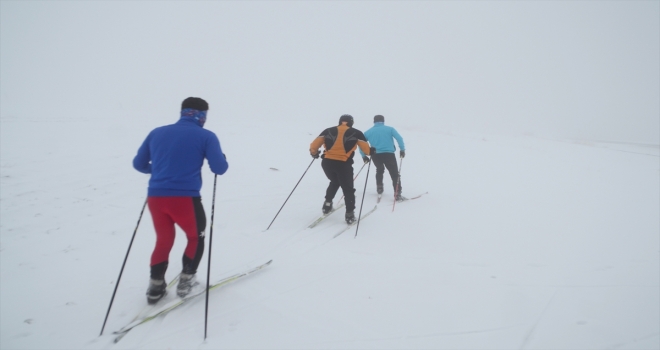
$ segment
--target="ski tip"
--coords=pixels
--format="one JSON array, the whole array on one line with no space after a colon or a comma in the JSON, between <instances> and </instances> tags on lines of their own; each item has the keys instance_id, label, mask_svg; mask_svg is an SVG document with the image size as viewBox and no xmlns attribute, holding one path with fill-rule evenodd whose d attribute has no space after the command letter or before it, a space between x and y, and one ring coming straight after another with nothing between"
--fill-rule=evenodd
<instances>
[{"instance_id":1,"label":"ski tip","mask_svg":"<svg viewBox=\"0 0 660 350\"><path fill-rule=\"evenodd\" d=\"M115 343L115 344L119 342L119 341L123 339L123 337L127 334L125 333L121 333L113 339L113 343ZM116 334L118 333L113 333Z\"/></svg>"}]
</instances>

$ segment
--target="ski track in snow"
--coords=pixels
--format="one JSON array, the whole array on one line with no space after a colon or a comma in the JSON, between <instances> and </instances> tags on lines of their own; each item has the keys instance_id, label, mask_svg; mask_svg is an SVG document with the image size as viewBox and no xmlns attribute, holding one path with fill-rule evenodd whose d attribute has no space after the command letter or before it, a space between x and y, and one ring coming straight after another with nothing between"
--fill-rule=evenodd
<instances>
[{"instance_id":1,"label":"ski track in snow","mask_svg":"<svg viewBox=\"0 0 660 350\"><path fill-rule=\"evenodd\" d=\"M559 290L556 290L548 302L546 306L542 311L539 317L527 333L524 338L522 344L519 349L521 350L525 349L529 342L532 338L534 332L543 318L546 312L552 303L556 296Z\"/></svg>"}]
</instances>

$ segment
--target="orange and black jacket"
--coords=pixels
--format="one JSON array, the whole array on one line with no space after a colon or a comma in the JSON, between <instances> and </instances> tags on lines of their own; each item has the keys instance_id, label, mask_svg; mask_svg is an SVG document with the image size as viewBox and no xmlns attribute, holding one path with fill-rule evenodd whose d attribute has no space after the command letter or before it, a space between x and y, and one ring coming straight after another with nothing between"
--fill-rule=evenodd
<instances>
[{"instance_id":1,"label":"orange and black jacket","mask_svg":"<svg viewBox=\"0 0 660 350\"><path fill-rule=\"evenodd\" d=\"M325 129L310 145L310 154L317 155L322 144L325 148L324 158L329 159L343 161L347 161L352 158L358 145L362 151L369 156L370 152L370 147L362 131L349 127L345 122L338 126Z\"/></svg>"}]
</instances>

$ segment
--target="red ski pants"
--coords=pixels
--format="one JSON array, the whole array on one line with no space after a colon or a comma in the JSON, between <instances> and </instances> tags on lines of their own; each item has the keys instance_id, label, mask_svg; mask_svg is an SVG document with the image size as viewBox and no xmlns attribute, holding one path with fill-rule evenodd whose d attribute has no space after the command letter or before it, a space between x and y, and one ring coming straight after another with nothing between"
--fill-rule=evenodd
<instances>
[{"instance_id":1,"label":"red ski pants","mask_svg":"<svg viewBox=\"0 0 660 350\"><path fill-rule=\"evenodd\" d=\"M151 257L152 276L158 264L158 275L165 272L169 258L169 254L173 246L175 238L175 223L184 231L188 241L183 258L183 273L196 273L204 248L204 232L206 224L206 218L200 197L148 197L148 204L156 233L156 245Z\"/></svg>"}]
</instances>

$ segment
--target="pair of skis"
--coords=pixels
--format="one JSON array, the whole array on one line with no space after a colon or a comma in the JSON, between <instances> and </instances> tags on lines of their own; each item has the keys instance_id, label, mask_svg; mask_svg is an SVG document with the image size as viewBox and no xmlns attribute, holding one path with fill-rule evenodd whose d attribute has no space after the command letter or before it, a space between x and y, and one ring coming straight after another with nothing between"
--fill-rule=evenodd
<instances>
[{"instance_id":1,"label":"pair of skis","mask_svg":"<svg viewBox=\"0 0 660 350\"><path fill-rule=\"evenodd\" d=\"M333 236L333 238L335 238L347 231L356 225L358 221L357 220L352 223L348 225L340 231ZM375 212L378 206L376 205L375 207L363 215L361 216L360 220L364 220L365 219L374 212Z\"/></svg>"},{"instance_id":2,"label":"pair of skis","mask_svg":"<svg viewBox=\"0 0 660 350\"><path fill-rule=\"evenodd\" d=\"M326 214L324 214L317 219L308 226L308 228L313 228L320 224L320 223L336 211L344 207L345 205L343 202L342 204L335 208L333 208L333 210ZM340 231L333 236L333 238L334 238L340 235L344 232L348 230L357 224L357 220L350 224L349 224ZM361 220L364 219L374 212L377 208L377 206L376 206L361 217Z\"/></svg>"},{"instance_id":3,"label":"pair of skis","mask_svg":"<svg viewBox=\"0 0 660 350\"><path fill-rule=\"evenodd\" d=\"M312 228L318 225L333 213L338 210L344 207L344 202L341 205L335 208L330 212L321 216L308 226L308 228ZM382 198L382 195L379 195L376 206L372 209L364 214L360 219L361 220L365 219L374 212L377 210L378 204ZM357 220L344 228L332 237L335 238L350 229L357 224ZM429 192L426 192L409 198L405 198L398 202L401 202L418 199Z\"/></svg>"},{"instance_id":4,"label":"pair of skis","mask_svg":"<svg viewBox=\"0 0 660 350\"><path fill-rule=\"evenodd\" d=\"M428 194L428 192L424 192L424 193L417 195L413 197L408 198L404 197L400 200L397 202L402 202L410 200L414 200L419 198L426 194ZM381 203L380 202L382 198L382 194L379 194L378 196L377 203Z\"/></svg>"},{"instance_id":5,"label":"pair of skis","mask_svg":"<svg viewBox=\"0 0 660 350\"><path fill-rule=\"evenodd\" d=\"M126 334L136 327L168 313L195 298L205 294L206 288L192 293L185 297L173 300L159 307L158 305L148 307L137 315L132 321L117 331L113 332L116 336L114 340L115 343L119 342ZM229 284L243 277L245 277L270 265L273 260L270 260L258 266L222 279L209 286L209 291ZM169 283L167 289L169 290L175 283L178 279L178 276ZM147 310L147 316L142 316L145 310Z\"/></svg>"},{"instance_id":6,"label":"pair of skis","mask_svg":"<svg viewBox=\"0 0 660 350\"><path fill-rule=\"evenodd\" d=\"M342 203L342 204L332 209L329 213L325 214L324 214L313 222L313 223L308 226L308 228L312 228L316 226L333 213L338 210L344 207L346 203Z\"/></svg>"}]
</instances>

